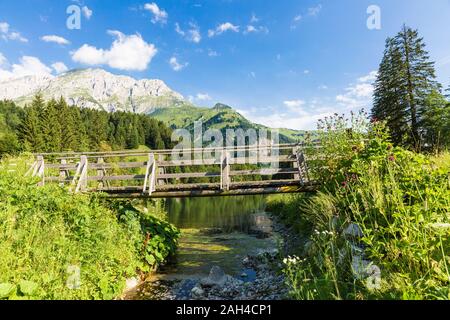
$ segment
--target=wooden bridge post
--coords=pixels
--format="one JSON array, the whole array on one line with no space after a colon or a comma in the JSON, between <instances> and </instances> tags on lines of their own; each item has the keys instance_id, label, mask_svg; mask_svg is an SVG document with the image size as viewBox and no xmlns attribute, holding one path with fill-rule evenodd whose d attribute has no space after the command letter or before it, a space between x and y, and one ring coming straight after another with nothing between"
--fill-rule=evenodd
<instances>
[{"instance_id":1,"label":"wooden bridge post","mask_svg":"<svg viewBox=\"0 0 450 320\"><path fill-rule=\"evenodd\" d=\"M41 180L38 185L40 186L44 186L45 184L45 161L43 156L38 156L37 158L37 162L36 173L32 175L39 177L40 179L41 177Z\"/></svg>"},{"instance_id":2,"label":"wooden bridge post","mask_svg":"<svg viewBox=\"0 0 450 320\"><path fill-rule=\"evenodd\" d=\"M143 192L144 193L148 192L148 193L151 197L152 193L156 191L156 162L154 154L150 153L148 156L147 166L146 171L144 183Z\"/></svg>"},{"instance_id":3,"label":"wooden bridge post","mask_svg":"<svg viewBox=\"0 0 450 320\"><path fill-rule=\"evenodd\" d=\"M166 156L162 154L161 153L158 157L158 161L161 162L165 161ZM165 174L165 170L164 167L159 167L158 170L159 175L161 175ZM158 185L163 185L168 182L162 179L158 179L157 184Z\"/></svg>"},{"instance_id":4,"label":"wooden bridge post","mask_svg":"<svg viewBox=\"0 0 450 320\"><path fill-rule=\"evenodd\" d=\"M64 186L64 182L68 179L67 170L63 168L60 168L60 186L62 187ZM66 159L62 159L61 161L61 165L64 166L67 164L67 160Z\"/></svg>"},{"instance_id":5,"label":"wooden bridge post","mask_svg":"<svg viewBox=\"0 0 450 320\"><path fill-rule=\"evenodd\" d=\"M104 182L103 177L105 176L105 172L103 168L99 168L97 171L97 175L103 180L100 180L98 187L101 188L103 188L105 183ZM97 163L98 165L104 164L104 158L98 158Z\"/></svg>"},{"instance_id":6,"label":"wooden bridge post","mask_svg":"<svg viewBox=\"0 0 450 320\"><path fill-rule=\"evenodd\" d=\"M304 153L302 152L299 157L300 167L304 179L304 183L310 182L309 172L306 158Z\"/></svg>"},{"instance_id":7,"label":"wooden bridge post","mask_svg":"<svg viewBox=\"0 0 450 320\"><path fill-rule=\"evenodd\" d=\"M87 156L81 156L80 158L79 171L80 176L75 190L75 193L86 191L88 184L88 179L87 181L88 175L88 161ZM76 179L76 178L77 177L73 178Z\"/></svg>"},{"instance_id":8,"label":"wooden bridge post","mask_svg":"<svg viewBox=\"0 0 450 320\"><path fill-rule=\"evenodd\" d=\"M300 181L301 179L301 173L299 165L299 159L298 157L299 153L299 149L297 146L293 148L293 153L291 154L295 157L296 161L294 162L293 163L293 169L299 170L298 171L298 173L294 174L294 179Z\"/></svg>"},{"instance_id":9,"label":"wooden bridge post","mask_svg":"<svg viewBox=\"0 0 450 320\"><path fill-rule=\"evenodd\" d=\"M221 190L224 191L229 191L230 187L230 165L229 158L230 156L228 152L224 151L222 152L221 163Z\"/></svg>"}]
</instances>

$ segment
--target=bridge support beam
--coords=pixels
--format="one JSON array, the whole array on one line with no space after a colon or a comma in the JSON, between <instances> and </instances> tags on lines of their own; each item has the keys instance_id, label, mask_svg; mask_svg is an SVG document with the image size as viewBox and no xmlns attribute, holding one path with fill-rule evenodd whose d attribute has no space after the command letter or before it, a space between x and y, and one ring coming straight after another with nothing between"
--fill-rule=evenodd
<instances>
[{"instance_id":1,"label":"bridge support beam","mask_svg":"<svg viewBox=\"0 0 450 320\"><path fill-rule=\"evenodd\" d=\"M151 196L154 191L155 193L156 189L156 160L154 154L150 153L148 156L148 158L145 177L143 191L144 195L146 193Z\"/></svg>"},{"instance_id":2,"label":"bridge support beam","mask_svg":"<svg viewBox=\"0 0 450 320\"><path fill-rule=\"evenodd\" d=\"M81 156L79 165L77 171L78 175L79 173L79 178L77 184L76 183L75 193L83 192L87 190L88 180L88 161L87 156ZM74 182L77 178L77 175L75 175L74 180Z\"/></svg>"},{"instance_id":3,"label":"bridge support beam","mask_svg":"<svg viewBox=\"0 0 450 320\"><path fill-rule=\"evenodd\" d=\"M304 153L299 150L298 150L296 155L297 159L297 165L299 172L299 179L302 184L305 184L309 182L310 181L309 176L308 170Z\"/></svg>"},{"instance_id":4,"label":"bridge support beam","mask_svg":"<svg viewBox=\"0 0 450 320\"><path fill-rule=\"evenodd\" d=\"M222 153L221 162L221 181L220 186L222 191L229 191L231 182L230 179L230 155L227 151Z\"/></svg>"},{"instance_id":5,"label":"bridge support beam","mask_svg":"<svg viewBox=\"0 0 450 320\"><path fill-rule=\"evenodd\" d=\"M37 164L33 172L33 176L41 178L41 180L38 185L39 186L44 186L45 184L45 161L43 157L44 156L38 156L37 159Z\"/></svg>"}]
</instances>

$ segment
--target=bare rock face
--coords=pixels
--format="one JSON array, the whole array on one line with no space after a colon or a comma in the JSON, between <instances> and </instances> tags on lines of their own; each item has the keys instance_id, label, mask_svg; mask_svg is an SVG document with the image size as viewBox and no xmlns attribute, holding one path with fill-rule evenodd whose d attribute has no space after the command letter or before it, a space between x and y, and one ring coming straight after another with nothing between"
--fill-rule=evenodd
<instances>
[{"instance_id":1,"label":"bare rock face","mask_svg":"<svg viewBox=\"0 0 450 320\"><path fill-rule=\"evenodd\" d=\"M173 107L180 106L187 103L182 95L170 89L163 81L155 79L149 79L137 80L130 77L115 75L101 69L72 70L56 77L50 75L30 76L0 82L0 100L6 99L11 100L22 106L31 102L35 94L39 92L43 94L44 99L58 98L63 97L71 105L76 105L83 108L89 108L103 110L110 112L117 111L124 111L149 114L159 108Z\"/></svg>"}]
</instances>

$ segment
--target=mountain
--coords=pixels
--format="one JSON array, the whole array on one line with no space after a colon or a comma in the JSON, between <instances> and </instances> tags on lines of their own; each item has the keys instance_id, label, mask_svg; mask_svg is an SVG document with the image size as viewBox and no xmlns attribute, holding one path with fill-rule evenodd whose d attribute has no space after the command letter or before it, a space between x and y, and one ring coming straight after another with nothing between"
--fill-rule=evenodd
<instances>
[{"instance_id":1,"label":"mountain","mask_svg":"<svg viewBox=\"0 0 450 320\"><path fill-rule=\"evenodd\" d=\"M203 126L203 130L212 129L221 130L224 135L226 134L226 129L241 129L245 130L252 129L270 129L265 126L253 123L248 120L231 107L220 103L211 108L202 108L190 105L187 105L182 108L162 108L155 111L150 115L174 128L183 128L193 132L194 128L194 122L198 121L202 121ZM279 129L280 143L284 143L299 142L303 141L306 135L306 131L302 131L287 129Z\"/></svg>"},{"instance_id":2,"label":"mountain","mask_svg":"<svg viewBox=\"0 0 450 320\"><path fill-rule=\"evenodd\" d=\"M82 108L89 108L103 110L110 112L117 111L125 111L149 114L158 108L183 106L186 102L182 95L172 90L161 80L138 80L125 76L115 75L101 69L84 69L82 70L73 70L56 77L50 76L31 76L0 82L0 99L7 99L15 101L18 105L22 106L32 101L34 95L40 91L45 99L64 97L69 104L78 106Z\"/></svg>"},{"instance_id":3,"label":"mountain","mask_svg":"<svg viewBox=\"0 0 450 320\"><path fill-rule=\"evenodd\" d=\"M237 112L231 107L221 103L212 108L198 108L188 101L180 94L172 90L162 80L151 80L147 79L137 80L130 77L112 74L102 69L83 69L81 70L73 70L55 77L50 75L30 76L0 82L0 100L5 99L14 101L18 106L23 106L32 101L36 93L40 92L45 100L58 99L62 96L70 105L75 105L82 108L89 108L111 112L120 111L148 114L164 122L174 128L185 128L193 131L194 121L203 121L204 129L218 129L224 131L228 129L260 129L265 127L251 122ZM302 141L306 132L285 129L280 129L280 142Z\"/></svg>"}]
</instances>

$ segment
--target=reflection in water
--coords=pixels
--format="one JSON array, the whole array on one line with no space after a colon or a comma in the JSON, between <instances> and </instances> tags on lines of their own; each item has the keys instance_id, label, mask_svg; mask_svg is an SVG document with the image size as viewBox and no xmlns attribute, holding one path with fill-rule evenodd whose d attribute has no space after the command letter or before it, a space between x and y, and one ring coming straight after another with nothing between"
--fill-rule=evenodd
<instances>
[{"instance_id":1,"label":"reflection in water","mask_svg":"<svg viewBox=\"0 0 450 320\"><path fill-rule=\"evenodd\" d=\"M220 228L227 232L238 231L248 233L249 229L252 224L252 214L264 211L265 205L265 200L264 196L240 196L238 197L222 197L200 198L167 199L166 203L166 209L169 214L169 221L182 229L191 229Z\"/></svg>"},{"instance_id":2,"label":"reflection in water","mask_svg":"<svg viewBox=\"0 0 450 320\"><path fill-rule=\"evenodd\" d=\"M191 229L220 228L225 232L240 231L238 232L249 233L251 227L258 223L260 226L264 218L260 215L255 216L256 213L263 212L265 207L265 200L264 196L240 196L236 197L222 197L200 198L167 199L166 203L166 208L169 217L169 221L182 229Z\"/></svg>"},{"instance_id":3,"label":"reflection in water","mask_svg":"<svg viewBox=\"0 0 450 320\"><path fill-rule=\"evenodd\" d=\"M179 248L176 257L167 265L160 269L159 279L189 278L195 275L207 276L213 266L220 266L226 273L237 276L242 275L242 260L246 255L254 254L259 250L277 247L277 239L272 232L272 222L265 212L265 196L239 196L237 197L222 197L200 198L167 199L165 203L169 221L181 229L182 235L179 241ZM251 271L246 272L251 280Z\"/></svg>"}]
</instances>

